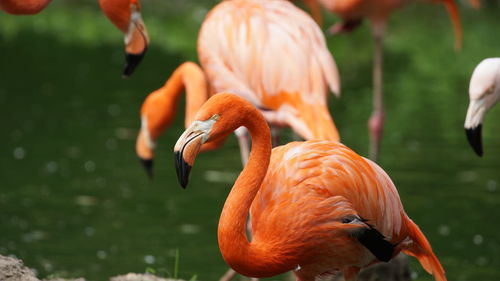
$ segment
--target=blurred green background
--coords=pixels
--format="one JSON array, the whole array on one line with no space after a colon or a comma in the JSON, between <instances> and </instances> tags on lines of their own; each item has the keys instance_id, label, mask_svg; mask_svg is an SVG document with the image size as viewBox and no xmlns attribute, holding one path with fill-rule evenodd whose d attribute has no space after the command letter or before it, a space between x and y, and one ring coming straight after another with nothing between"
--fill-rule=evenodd
<instances>
[{"instance_id":1,"label":"blurred green background","mask_svg":"<svg viewBox=\"0 0 500 281\"><path fill-rule=\"evenodd\" d=\"M217 280L226 268L218 249L216 235L218 216L233 179L241 169L238 147L234 137L220 150L200 155L192 173L190 188L182 191L176 181L171 148L183 130L182 109L174 126L165 132L158 143L154 182L149 181L135 156L134 145L139 125L139 108L146 95L160 86L181 61L196 60L196 36L205 14L218 1L143 1L143 17L151 36L151 46L142 63L130 79L121 79L123 59L123 36L100 11L96 1L81 1L54 1L40 15L23 17L0 14L0 126L3 132L0 142L0 255L16 255L38 271L39 276L83 276L90 280L104 280L113 275L154 270L159 275L174 276L176 253L179 259L178 276L187 279L197 276L198 280ZM500 276L500 228L498 224L500 200L500 122L500 109L493 110L486 118L484 128L485 157L478 159L466 142L463 126L468 99L468 82L473 69L483 58L500 55L500 1L484 1L481 11L472 10L465 2L460 7L464 30L464 43L462 52L454 52L452 27L442 5L415 4L394 14L387 31L385 77L386 127L380 163L396 183L407 212L426 234L447 271L449 280L497 280ZM343 93L340 99L330 98L331 111L338 126L344 143L363 155L367 154L368 141L366 124L371 111L372 42L368 23L351 34L327 39L341 72ZM412 260L413 277L419 280L433 280ZM325 29L338 19L325 13Z\"/></svg>"}]
</instances>

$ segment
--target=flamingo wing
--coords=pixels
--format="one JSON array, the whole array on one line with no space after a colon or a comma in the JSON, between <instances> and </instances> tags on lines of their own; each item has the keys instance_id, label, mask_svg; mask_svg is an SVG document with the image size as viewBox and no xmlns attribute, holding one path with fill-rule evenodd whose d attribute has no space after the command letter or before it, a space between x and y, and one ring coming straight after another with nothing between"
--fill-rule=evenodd
<instances>
[{"instance_id":1,"label":"flamingo wing","mask_svg":"<svg viewBox=\"0 0 500 281\"><path fill-rule=\"evenodd\" d=\"M273 149L269 170L258 194L252 205L252 225L259 227L260 216L272 205L278 204L282 200L298 201L305 196L321 196L322 200L328 200L332 197L340 197L344 199L356 215L365 220L393 243L399 243L407 234L405 230L405 221L407 217L404 211L395 186L387 175L378 165L358 155L342 144L326 141L310 141L306 142L295 142Z\"/></svg>"}]
</instances>

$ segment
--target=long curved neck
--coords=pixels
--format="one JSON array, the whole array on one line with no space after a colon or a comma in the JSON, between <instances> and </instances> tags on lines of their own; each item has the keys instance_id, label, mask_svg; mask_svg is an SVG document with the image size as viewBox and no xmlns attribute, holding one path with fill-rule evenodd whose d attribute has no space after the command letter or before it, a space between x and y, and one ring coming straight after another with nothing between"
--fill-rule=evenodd
<instances>
[{"instance_id":1,"label":"long curved neck","mask_svg":"<svg viewBox=\"0 0 500 281\"><path fill-rule=\"evenodd\" d=\"M451 19L453 25L455 36L455 48L456 50L460 50L462 46L463 37L462 32L461 22L458 9L455 0L440 0L445 6Z\"/></svg>"},{"instance_id":2,"label":"long curved neck","mask_svg":"<svg viewBox=\"0 0 500 281\"><path fill-rule=\"evenodd\" d=\"M114 25L123 32L126 33L128 29L129 24L131 17L131 10L130 8L131 4L135 4L139 9L141 4L137 1L123 0L99 0L99 2L101 9Z\"/></svg>"},{"instance_id":3,"label":"long curved neck","mask_svg":"<svg viewBox=\"0 0 500 281\"><path fill-rule=\"evenodd\" d=\"M199 109L208 98L208 92L206 78L201 68L194 63L190 62L186 62L177 68L166 82L165 85L148 96L142 107L141 112L142 118L146 118L149 130L153 139L156 139L163 130L172 123L176 112L177 104L183 90L185 89L186 95L186 116L185 121L186 127L194 120L194 116Z\"/></svg>"},{"instance_id":4,"label":"long curved neck","mask_svg":"<svg viewBox=\"0 0 500 281\"><path fill-rule=\"evenodd\" d=\"M266 247L259 242L249 242L246 233L246 226L249 209L266 175L270 160L272 146L271 141L270 129L261 114L254 108L254 113L245 116L242 126L246 126L252 138L252 144L250 156L247 164L236 181L226 201L220 218L218 230L218 239L220 249L225 261L234 269L241 274L253 277L267 277L276 275L290 270L290 268L284 266L266 251Z\"/></svg>"}]
</instances>

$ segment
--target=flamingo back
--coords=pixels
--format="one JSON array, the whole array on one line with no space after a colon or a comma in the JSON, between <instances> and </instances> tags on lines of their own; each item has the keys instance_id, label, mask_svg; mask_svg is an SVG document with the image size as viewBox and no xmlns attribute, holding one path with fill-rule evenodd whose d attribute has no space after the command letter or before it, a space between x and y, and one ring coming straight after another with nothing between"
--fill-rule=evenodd
<instances>
[{"instance_id":1,"label":"flamingo back","mask_svg":"<svg viewBox=\"0 0 500 281\"><path fill-rule=\"evenodd\" d=\"M252 205L252 227L257 227L256 232L262 224L262 215L272 208L272 204L278 204L282 200L297 201L305 196L320 196L325 200L335 197L344 198L356 213L384 235L391 243L396 244L405 239L409 233L406 227L407 216L404 211L396 189L388 175L375 163L358 155L347 147L339 143L327 141L309 141L305 142L295 142L273 149L270 166L265 179L257 196ZM302 210L306 213L310 210Z\"/></svg>"},{"instance_id":2,"label":"flamingo back","mask_svg":"<svg viewBox=\"0 0 500 281\"><path fill-rule=\"evenodd\" d=\"M256 106L273 112L273 116L266 116L268 122L280 125L295 125L299 134L306 139L320 136L313 132L321 130L309 129L311 121L305 121L307 115L311 115L318 106L325 108L328 113L326 101L328 88L334 92L339 92L339 81L337 67L327 47L321 30L310 16L287 1L281 0L234 0L221 2L208 14L200 30L198 41L199 58L214 92L232 92L251 102ZM332 125L327 130L336 130L330 116L328 120ZM297 108L297 104L302 104L302 108ZM338 135L330 137L338 140ZM301 126L307 128L301 130Z\"/></svg>"}]
</instances>

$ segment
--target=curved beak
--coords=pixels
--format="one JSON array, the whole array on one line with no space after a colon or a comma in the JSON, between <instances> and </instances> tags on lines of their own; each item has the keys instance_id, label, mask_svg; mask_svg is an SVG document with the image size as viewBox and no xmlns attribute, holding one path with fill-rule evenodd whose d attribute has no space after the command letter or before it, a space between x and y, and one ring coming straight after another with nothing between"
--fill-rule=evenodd
<instances>
[{"instance_id":1,"label":"curved beak","mask_svg":"<svg viewBox=\"0 0 500 281\"><path fill-rule=\"evenodd\" d=\"M184 132L178 140L174 147L174 153L176 169L177 177L180 184L183 188L186 188L189 178L189 174L194 163L196 157L198 153L199 153L204 142L204 138L205 134L203 131L196 128L195 123Z\"/></svg>"},{"instance_id":2,"label":"curved beak","mask_svg":"<svg viewBox=\"0 0 500 281\"><path fill-rule=\"evenodd\" d=\"M468 109L465 124L464 126L467 138L469 143L477 155L481 157L483 155L482 140L481 133L485 110L483 104L485 103L481 100L471 100Z\"/></svg>"},{"instance_id":3,"label":"curved beak","mask_svg":"<svg viewBox=\"0 0 500 281\"><path fill-rule=\"evenodd\" d=\"M466 129L465 128L466 135L469 143L477 155L481 157L483 155L482 140L481 132L482 130L482 126L481 124L474 128Z\"/></svg>"},{"instance_id":4,"label":"curved beak","mask_svg":"<svg viewBox=\"0 0 500 281\"><path fill-rule=\"evenodd\" d=\"M139 158L140 161L142 165L145 169L146 173L148 176L151 181L154 177L153 170L153 159L145 159Z\"/></svg>"},{"instance_id":5,"label":"curved beak","mask_svg":"<svg viewBox=\"0 0 500 281\"><path fill-rule=\"evenodd\" d=\"M135 5L131 5L131 17L129 26L125 38L126 62L124 68L123 76L127 77L131 75L142 60L148 48L149 40L148 32L144 23L141 16L140 11Z\"/></svg>"}]
</instances>

